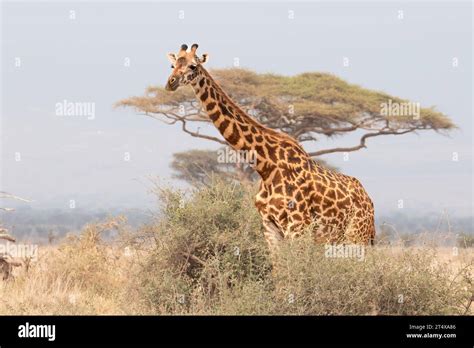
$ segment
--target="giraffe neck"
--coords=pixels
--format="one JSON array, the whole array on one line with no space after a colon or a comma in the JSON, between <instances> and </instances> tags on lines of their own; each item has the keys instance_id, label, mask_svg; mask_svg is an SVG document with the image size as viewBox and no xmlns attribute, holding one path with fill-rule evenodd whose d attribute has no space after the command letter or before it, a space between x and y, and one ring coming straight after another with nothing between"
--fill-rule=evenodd
<instances>
[{"instance_id":1,"label":"giraffe neck","mask_svg":"<svg viewBox=\"0 0 474 348\"><path fill-rule=\"evenodd\" d=\"M276 145L277 141L276 137L279 133L264 126L252 118L237 105L222 89L217 83L203 67L199 66L198 76L191 84L195 92L197 98L201 101L203 108L207 113L210 119L218 130L233 149L246 151L257 160L255 168L262 178L266 180L276 166L277 159L276 154L277 149Z\"/></svg>"}]
</instances>

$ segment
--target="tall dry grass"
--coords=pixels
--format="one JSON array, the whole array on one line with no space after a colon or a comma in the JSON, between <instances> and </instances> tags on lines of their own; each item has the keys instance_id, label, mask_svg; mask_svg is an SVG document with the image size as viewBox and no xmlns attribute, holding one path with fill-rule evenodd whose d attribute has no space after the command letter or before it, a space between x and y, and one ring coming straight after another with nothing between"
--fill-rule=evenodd
<instances>
[{"instance_id":1,"label":"tall dry grass","mask_svg":"<svg viewBox=\"0 0 474 348\"><path fill-rule=\"evenodd\" d=\"M154 222L137 230L128 229L124 220L119 218L87 226L77 235L70 235L57 245L40 247L39 258L27 268L17 268L14 279L0 283L0 314L192 314L335 315L472 314L470 303L473 293L473 248L440 247L431 242L421 246L382 245L366 248L363 260L355 258L327 258L324 246L314 246L309 236L283 244L274 265L271 264L262 233L260 219L253 206L253 193L238 184L230 185L217 182L209 187L197 190L189 194L171 189L157 189L162 207ZM105 241L103 236L112 232L114 237Z\"/></svg>"}]
</instances>

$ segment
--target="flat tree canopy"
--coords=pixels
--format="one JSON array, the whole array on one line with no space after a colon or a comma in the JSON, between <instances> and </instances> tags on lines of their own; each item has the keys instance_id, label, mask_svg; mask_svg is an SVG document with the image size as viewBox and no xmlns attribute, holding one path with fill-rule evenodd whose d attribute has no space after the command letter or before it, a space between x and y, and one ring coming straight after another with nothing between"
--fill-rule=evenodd
<instances>
[{"instance_id":1,"label":"flat tree canopy","mask_svg":"<svg viewBox=\"0 0 474 348\"><path fill-rule=\"evenodd\" d=\"M284 132L292 136L301 143L317 141L323 137L330 138L362 130L359 142L349 147L331 147L308 153L314 157L335 152L343 152L356 151L366 147L366 140L371 137L386 135L398 135L425 130L433 130L437 132L446 132L456 127L447 116L431 107L421 107L416 103L382 92L369 90L347 82L333 75L325 73L305 73L294 76L285 76L274 74L260 74L241 68L211 70L211 74L221 85L228 95L232 98L246 111L264 125ZM117 106L131 107L139 112L170 124L181 124L182 130L190 135L222 144L226 144L223 138L205 134L189 125L194 122L210 122L208 116L202 109L191 88L181 88L171 94L162 87L148 87L144 96L131 97L118 102Z\"/></svg>"}]
</instances>

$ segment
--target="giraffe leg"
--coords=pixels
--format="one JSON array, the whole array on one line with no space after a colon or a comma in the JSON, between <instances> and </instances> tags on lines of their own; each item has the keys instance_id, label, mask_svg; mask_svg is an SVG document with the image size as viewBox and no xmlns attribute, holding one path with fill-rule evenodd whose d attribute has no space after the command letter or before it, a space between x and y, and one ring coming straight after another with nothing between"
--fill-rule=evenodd
<instances>
[{"instance_id":1,"label":"giraffe leg","mask_svg":"<svg viewBox=\"0 0 474 348\"><path fill-rule=\"evenodd\" d=\"M278 256L278 252L281 244L284 239L284 234L271 219L263 219L264 235L269 247L272 269L271 271L274 282L275 288L276 293L278 297L283 296L284 292L283 291L284 288L279 280L278 271L279 267Z\"/></svg>"},{"instance_id":2,"label":"giraffe leg","mask_svg":"<svg viewBox=\"0 0 474 348\"><path fill-rule=\"evenodd\" d=\"M280 242L284 240L284 235L276 225L271 219L264 219L263 222L264 230L265 228L264 235L266 240L268 244L270 252L272 256L272 259L274 259L275 255L278 251Z\"/></svg>"}]
</instances>

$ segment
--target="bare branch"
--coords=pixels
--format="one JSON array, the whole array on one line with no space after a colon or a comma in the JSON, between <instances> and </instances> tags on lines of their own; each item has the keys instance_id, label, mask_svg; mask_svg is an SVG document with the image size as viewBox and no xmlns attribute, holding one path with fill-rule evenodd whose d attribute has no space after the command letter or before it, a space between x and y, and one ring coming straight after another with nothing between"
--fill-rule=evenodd
<instances>
[{"instance_id":1,"label":"bare branch","mask_svg":"<svg viewBox=\"0 0 474 348\"><path fill-rule=\"evenodd\" d=\"M5 233L1 233L0 235L0 239L6 240L12 242L16 242L16 239L10 235Z\"/></svg>"},{"instance_id":2,"label":"bare branch","mask_svg":"<svg viewBox=\"0 0 474 348\"><path fill-rule=\"evenodd\" d=\"M0 198L7 198L19 200L25 202L32 202L32 200L27 199L16 196L3 191L0 191Z\"/></svg>"},{"instance_id":3,"label":"bare branch","mask_svg":"<svg viewBox=\"0 0 474 348\"><path fill-rule=\"evenodd\" d=\"M182 122L182 130L187 133L194 137L210 140L224 145L226 145L228 144L224 141L218 138L211 136L200 134L197 132L190 131L190 130L186 128L186 120L183 118L179 120Z\"/></svg>"},{"instance_id":4,"label":"bare branch","mask_svg":"<svg viewBox=\"0 0 474 348\"><path fill-rule=\"evenodd\" d=\"M363 135L360 139L360 143L358 145L351 147L343 147L321 150L309 153L310 157L315 157L320 156L326 154L338 152L350 152L359 150L366 147L366 139L382 135L400 135L416 131L416 128L412 128L404 131L382 131L375 133L367 133Z\"/></svg>"}]
</instances>

